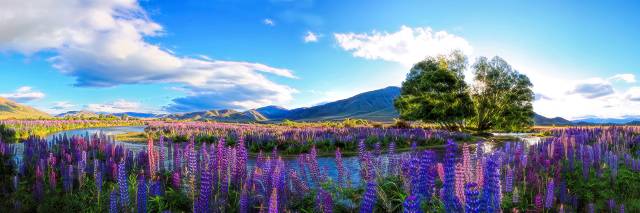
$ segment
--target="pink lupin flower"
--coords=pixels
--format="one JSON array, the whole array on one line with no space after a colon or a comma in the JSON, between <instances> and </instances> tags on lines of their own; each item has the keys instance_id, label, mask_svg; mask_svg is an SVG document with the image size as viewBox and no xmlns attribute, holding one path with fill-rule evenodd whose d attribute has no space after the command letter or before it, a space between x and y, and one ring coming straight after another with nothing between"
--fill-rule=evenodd
<instances>
[{"instance_id":1,"label":"pink lupin flower","mask_svg":"<svg viewBox=\"0 0 640 213\"><path fill-rule=\"evenodd\" d=\"M442 163L437 163L437 172L439 177L442 182L444 182L444 168Z\"/></svg>"}]
</instances>

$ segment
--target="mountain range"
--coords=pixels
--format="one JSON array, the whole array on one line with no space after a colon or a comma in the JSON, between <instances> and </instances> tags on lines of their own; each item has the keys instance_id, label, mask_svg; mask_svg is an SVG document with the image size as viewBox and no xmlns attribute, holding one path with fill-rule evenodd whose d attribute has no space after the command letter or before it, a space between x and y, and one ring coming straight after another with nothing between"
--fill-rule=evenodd
<instances>
[{"instance_id":1,"label":"mountain range","mask_svg":"<svg viewBox=\"0 0 640 213\"><path fill-rule=\"evenodd\" d=\"M136 112L109 113L103 112L77 111L71 111L60 114L55 117L94 118L103 115L114 115L120 117L124 115L139 118L158 118L180 120L216 121L225 122L277 122L285 119L299 121L318 121L341 120L348 118L357 119L364 119L374 121L389 122L398 117L398 113L393 106L393 102L400 94L400 88L392 86L359 94L352 97L337 101L324 103L310 107L306 107L291 109L272 105L244 111L239 111L231 109L218 109L195 112L167 114L160 114ZM536 125L557 125L561 126L568 125L621 124L640 124L640 116L632 116L620 118L601 118L591 117L571 121L560 117L549 118L535 113L534 121ZM52 118L48 114L27 106L0 97L0 119L27 119Z\"/></svg>"},{"instance_id":2,"label":"mountain range","mask_svg":"<svg viewBox=\"0 0 640 213\"><path fill-rule=\"evenodd\" d=\"M187 113L171 114L163 117L181 120L187 119L194 120L213 120L225 122L250 122L291 120L302 121L313 121L342 120L347 118L358 119L365 119L375 121L391 121L399 115L393 106L393 100L400 95L400 87L388 87L381 89L362 93L352 97L311 107L288 109L278 106L267 106L255 109L244 111L226 110L213 110Z\"/></svg>"}]
</instances>

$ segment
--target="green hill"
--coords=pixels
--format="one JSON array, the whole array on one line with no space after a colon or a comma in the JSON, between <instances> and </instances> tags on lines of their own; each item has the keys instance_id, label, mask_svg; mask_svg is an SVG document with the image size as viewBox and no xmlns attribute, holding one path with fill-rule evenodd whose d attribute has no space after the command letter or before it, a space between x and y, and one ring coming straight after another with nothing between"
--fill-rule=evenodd
<instances>
[{"instance_id":1,"label":"green hill","mask_svg":"<svg viewBox=\"0 0 640 213\"><path fill-rule=\"evenodd\" d=\"M30 119L51 118L51 116L46 113L25 105L19 104L10 100L0 97L0 119Z\"/></svg>"}]
</instances>

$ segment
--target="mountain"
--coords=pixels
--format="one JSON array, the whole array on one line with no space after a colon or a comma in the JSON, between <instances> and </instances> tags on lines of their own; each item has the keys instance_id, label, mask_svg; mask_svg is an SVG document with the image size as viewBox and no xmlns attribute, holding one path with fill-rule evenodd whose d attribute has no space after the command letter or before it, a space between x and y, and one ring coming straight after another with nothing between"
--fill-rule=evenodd
<instances>
[{"instance_id":1,"label":"mountain","mask_svg":"<svg viewBox=\"0 0 640 213\"><path fill-rule=\"evenodd\" d=\"M278 119L285 118L288 114L290 111L287 109L283 107L271 105L272 106L268 106L255 109L257 112L270 119Z\"/></svg>"},{"instance_id":2,"label":"mountain","mask_svg":"<svg viewBox=\"0 0 640 213\"><path fill-rule=\"evenodd\" d=\"M56 115L56 117L65 118L63 117L78 118L95 118L99 116L99 114L94 112L81 110L83 111L70 111Z\"/></svg>"},{"instance_id":3,"label":"mountain","mask_svg":"<svg viewBox=\"0 0 640 213\"><path fill-rule=\"evenodd\" d=\"M589 117L575 120L572 122L578 123L582 123L603 124L622 124L633 123L636 121L640 121L640 116L625 116L621 118L607 118Z\"/></svg>"},{"instance_id":4,"label":"mountain","mask_svg":"<svg viewBox=\"0 0 640 213\"><path fill-rule=\"evenodd\" d=\"M0 119L29 119L50 118L51 115L28 106L16 103L16 102L0 97Z\"/></svg>"},{"instance_id":5,"label":"mountain","mask_svg":"<svg viewBox=\"0 0 640 213\"><path fill-rule=\"evenodd\" d=\"M221 110L213 110L197 112L183 113L175 114L171 114L164 117L179 120L212 120L224 122L245 122L264 121L268 119L256 110L250 110L242 112L226 109Z\"/></svg>"},{"instance_id":6,"label":"mountain","mask_svg":"<svg viewBox=\"0 0 640 213\"><path fill-rule=\"evenodd\" d=\"M126 115L130 117L139 118L156 118L162 116L157 114L151 113L133 112L124 112L122 113L113 113L110 115L121 117L124 115Z\"/></svg>"},{"instance_id":7,"label":"mountain","mask_svg":"<svg viewBox=\"0 0 640 213\"><path fill-rule=\"evenodd\" d=\"M573 122L568 120L561 117L548 118L539 114L535 113L534 117L534 121L535 125L547 126L550 125L574 125L574 123Z\"/></svg>"},{"instance_id":8,"label":"mountain","mask_svg":"<svg viewBox=\"0 0 640 213\"><path fill-rule=\"evenodd\" d=\"M389 87L381 89L362 93L352 97L311 107L298 108L290 110L279 106L267 106L242 112L231 110L212 110L208 111L173 114L164 117L169 118L182 120L186 119L195 120L212 120L226 122L247 122L270 121L280 121L285 119L303 121L342 120L348 118L364 119L378 121L390 121L399 116L393 105L394 99L400 95L400 87Z\"/></svg>"},{"instance_id":9,"label":"mountain","mask_svg":"<svg viewBox=\"0 0 640 213\"><path fill-rule=\"evenodd\" d=\"M393 103L395 99L400 95L400 87L387 87L382 89L367 92L345 99L316 106L305 108L301 108L290 110L284 118L292 120L314 121L321 120L341 120L347 118L356 118L379 121L390 121L394 118L398 117L398 113L395 109Z\"/></svg>"}]
</instances>

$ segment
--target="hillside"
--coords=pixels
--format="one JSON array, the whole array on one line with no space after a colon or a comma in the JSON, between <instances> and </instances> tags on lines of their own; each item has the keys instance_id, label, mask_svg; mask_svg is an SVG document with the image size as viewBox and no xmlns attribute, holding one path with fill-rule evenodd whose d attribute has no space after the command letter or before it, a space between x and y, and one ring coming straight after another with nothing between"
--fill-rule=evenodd
<instances>
[{"instance_id":1,"label":"hillside","mask_svg":"<svg viewBox=\"0 0 640 213\"><path fill-rule=\"evenodd\" d=\"M565 125L574 125L574 123L573 122L568 120L561 117L548 118L539 114L535 113L534 117L534 121L535 125L545 126L556 125L560 126Z\"/></svg>"},{"instance_id":2,"label":"hillside","mask_svg":"<svg viewBox=\"0 0 640 213\"><path fill-rule=\"evenodd\" d=\"M52 117L46 113L25 105L19 104L10 100L0 97L0 119L31 119L48 118Z\"/></svg>"},{"instance_id":3,"label":"hillside","mask_svg":"<svg viewBox=\"0 0 640 213\"><path fill-rule=\"evenodd\" d=\"M223 109L225 110L213 110L197 112L183 113L175 114L171 114L164 117L179 120L197 120L201 121L208 120L212 120L224 122L246 122L263 121L268 119L258 112L254 110L250 110L242 112L237 111L233 110Z\"/></svg>"},{"instance_id":4,"label":"hillside","mask_svg":"<svg viewBox=\"0 0 640 213\"><path fill-rule=\"evenodd\" d=\"M349 98L312 107L306 108L301 108L290 110L286 117L287 119L296 120L312 121L319 120L339 120L347 118L357 118L381 121L390 121L399 116L393 105L394 99L400 95L400 88L396 87L388 87L381 89L359 94Z\"/></svg>"}]
</instances>

